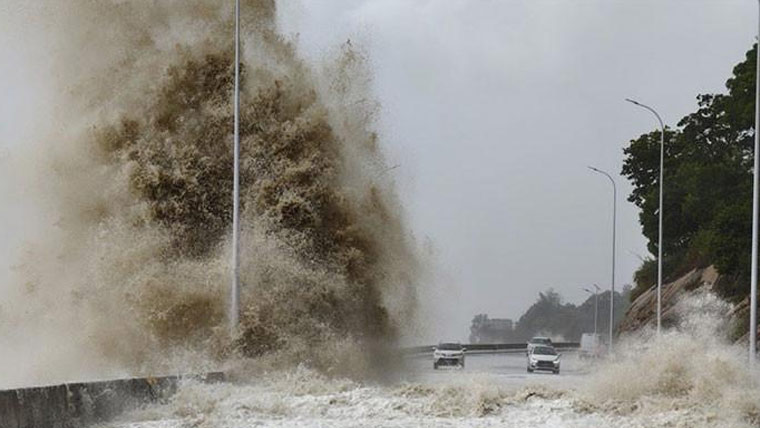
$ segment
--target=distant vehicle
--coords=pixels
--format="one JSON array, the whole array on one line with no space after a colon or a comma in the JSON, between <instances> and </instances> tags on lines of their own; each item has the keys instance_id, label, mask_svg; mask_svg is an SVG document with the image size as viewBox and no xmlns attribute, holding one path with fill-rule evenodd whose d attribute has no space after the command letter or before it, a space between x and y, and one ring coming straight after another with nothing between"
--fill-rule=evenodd
<instances>
[{"instance_id":1,"label":"distant vehicle","mask_svg":"<svg viewBox=\"0 0 760 428\"><path fill-rule=\"evenodd\" d=\"M433 368L437 370L439 366L456 366L462 368L465 366L465 354L466 348L458 343L440 343L439 345L433 348Z\"/></svg>"},{"instance_id":2,"label":"distant vehicle","mask_svg":"<svg viewBox=\"0 0 760 428\"><path fill-rule=\"evenodd\" d=\"M542 370L551 371L555 374L560 374L560 359L561 355L552 347L539 345L534 347L528 355L528 359L527 372L531 373L537 370Z\"/></svg>"},{"instance_id":3,"label":"distant vehicle","mask_svg":"<svg viewBox=\"0 0 760 428\"><path fill-rule=\"evenodd\" d=\"M527 344L526 353L529 355L534 347L539 346L547 346L553 348L553 344L550 338L546 337L541 337L537 336L530 339Z\"/></svg>"},{"instance_id":4,"label":"distant vehicle","mask_svg":"<svg viewBox=\"0 0 760 428\"><path fill-rule=\"evenodd\" d=\"M602 355L604 350L604 346L601 339L601 335L597 334L589 333L583 333L580 340L579 357L582 358L597 358Z\"/></svg>"}]
</instances>

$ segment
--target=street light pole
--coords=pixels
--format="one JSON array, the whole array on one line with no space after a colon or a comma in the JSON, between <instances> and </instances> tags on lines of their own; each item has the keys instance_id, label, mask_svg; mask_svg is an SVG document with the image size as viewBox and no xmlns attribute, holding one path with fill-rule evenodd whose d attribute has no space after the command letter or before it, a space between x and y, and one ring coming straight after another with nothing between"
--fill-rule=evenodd
<instances>
[{"instance_id":1,"label":"street light pole","mask_svg":"<svg viewBox=\"0 0 760 428\"><path fill-rule=\"evenodd\" d=\"M240 73L239 65L240 61L240 0L235 0L235 61L234 68L235 72L234 91L234 144L233 201L232 265L232 278L229 314L230 331L233 336L237 333L237 329L239 320L239 301L240 297L239 280L239 264L240 266L239 253L240 247L239 240L240 236L239 205L239 154L240 150L239 127L239 97L240 87L239 83Z\"/></svg>"},{"instance_id":2,"label":"street light pole","mask_svg":"<svg viewBox=\"0 0 760 428\"><path fill-rule=\"evenodd\" d=\"M754 367L756 362L757 332L757 274L758 268L757 264L758 258L758 213L759 209L760 165L760 86L757 85L760 81L760 10L759 8L758 27L758 42L756 58L756 79L754 151L753 194L753 209L751 263L750 306L749 349L750 366Z\"/></svg>"},{"instance_id":3,"label":"street light pole","mask_svg":"<svg viewBox=\"0 0 760 428\"><path fill-rule=\"evenodd\" d=\"M596 336L597 332L597 328L598 308L598 297L600 289L600 288L597 284L593 284L595 288L595 330L594 332Z\"/></svg>"},{"instance_id":4,"label":"street light pole","mask_svg":"<svg viewBox=\"0 0 760 428\"><path fill-rule=\"evenodd\" d=\"M595 172L602 174L608 178L612 184L613 188L613 214L612 237L612 273L611 282L610 305L609 344L609 351L612 352L613 348L614 316L614 304L615 282L615 263L616 241L616 183L610 174L602 170L589 166L588 168Z\"/></svg>"},{"instance_id":5,"label":"street light pole","mask_svg":"<svg viewBox=\"0 0 760 428\"><path fill-rule=\"evenodd\" d=\"M592 291L586 288L583 288L584 291L591 293L594 295L595 304L594 321L594 333L595 337L597 334L597 330L598 308L598 293L599 289L598 285L594 284L595 290L596 291Z\"/></svg>"},{"instance_id":6,"label":"street light pole","mask_svg":"<svg viewBox=\"0 0 760 428\"><path fill-rule=\"evenodd\" d=\"M658 217L658 256L657 301L657 333L659 337L661 329L661 299L662 277L662 260L663 238L663 183L664 161L664 140L665 130L663 122L659 114L652 108L648 106L631 99L626 99L626 101L643 108L651 112L656 116L661 128L660 160L659 181L659 202Z\"/></svg>"}]
</instances>

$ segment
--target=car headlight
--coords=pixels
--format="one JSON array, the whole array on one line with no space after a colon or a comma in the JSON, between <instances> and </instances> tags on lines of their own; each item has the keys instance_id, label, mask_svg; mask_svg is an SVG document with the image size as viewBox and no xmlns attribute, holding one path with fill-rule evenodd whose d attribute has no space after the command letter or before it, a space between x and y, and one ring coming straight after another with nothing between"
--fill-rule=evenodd
<instances>
[{"instance_id":1,"label":"car headlight","mask_svg":"<svg viewBox=\"0 0 760 428\"><path fill-rule=\"evenodd\" d=\"M554 365L557 366L561 363L560 362L558 358L557 360L554 360Z\"/></svg>"}]
</instances>

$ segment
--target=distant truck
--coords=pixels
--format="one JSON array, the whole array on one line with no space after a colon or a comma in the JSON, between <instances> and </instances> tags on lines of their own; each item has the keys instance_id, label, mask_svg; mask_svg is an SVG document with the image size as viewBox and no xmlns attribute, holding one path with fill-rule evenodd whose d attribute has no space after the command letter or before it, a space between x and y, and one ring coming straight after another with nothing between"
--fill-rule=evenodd
<instances>
[{"instance_id":1,"label":"distant truck","mask_svg":"<svg viewBox=\"0 0 760 428\"><path fill-rule=\"evenodd\" d=\"M582 358L597 358L602 356L605 350L605 346L601 339L601 335L592 333L583 333L580 340L579 357Z\"/></svg>"}]
</instances>

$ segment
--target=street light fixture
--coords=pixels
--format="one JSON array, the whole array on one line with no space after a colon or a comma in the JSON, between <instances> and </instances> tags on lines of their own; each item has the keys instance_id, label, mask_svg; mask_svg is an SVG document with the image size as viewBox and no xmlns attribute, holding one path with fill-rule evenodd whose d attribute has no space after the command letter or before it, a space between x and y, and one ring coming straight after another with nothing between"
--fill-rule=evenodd
<instances>
[{"instance_id":1,"label":"street light fixture","mask_svg":"<svg viewBox=\"0 0 760 428\"><path fill-rule=\"evenodd\" d=\"M659 114L652 108L646 105L631 99L625 98L626 101L649 111L655 115L660 125L661 131L659 184L658 235L658 255L657 302L656 314L657 316L657 333L659 336L661 329L661 299L662 277L663 222L663 182L664 160L664 140L665 128L662 120Z\"/></svg>"},{"instance_id":2,"label":"street light fixture","mask_svg":"<svg viewBox=\"0 0 760 428\"><path fill-rule=\"evenodd\" d=\"M583 290L594 295L595 306L594 319L594 333L595 337L597 334L597 330L598 308L598 291L601 289L595 284L592 285L595 287L595 290L593 291L587 288L583 288Z\"/></svg>"},{"instance_id":3,"label":"street light fixture","mask_svg":"<svg viewBox=\"0 0 760 428\"><path fill-rule=\"evenodd\" d=\"M611 282L610 307L609 343L609 349L611 354L613 347L614 313L615 274L616 227L616 184L611 175L604 171L591 166L588 167L588 168L607 177L613 185L613 213L612 236L612 275Z\"/></svg>"},{"instance_id":4,"label":"street light fixture","mask_svg":"<svg viewBox=\"0 0 760 428\"><path fill-rule=\"evenodd\" d=\"M239 213L240 209L239 204L239 154L240 150L239 137L239 97L240 87L239 83L240 73L239 65L240 45L240 0L235 0L235 61L234 68L235 72L234 81L234 144L233 201L233 222L232 245L232 281L230 293L229 324L231 334L233 338L237 331L239 320L239 302L240 298L239 277L239 254L240 246L239 242L240 228Z\"/></svg>"}]
</instances>

